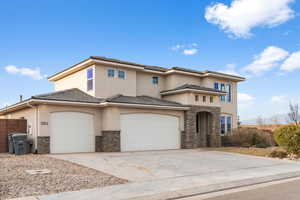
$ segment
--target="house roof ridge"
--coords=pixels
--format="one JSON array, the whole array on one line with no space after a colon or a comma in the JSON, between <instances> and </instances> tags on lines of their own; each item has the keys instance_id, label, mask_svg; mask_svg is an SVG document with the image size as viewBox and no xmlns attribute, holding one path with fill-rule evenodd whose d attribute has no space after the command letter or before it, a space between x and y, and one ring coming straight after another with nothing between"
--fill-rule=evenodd
<instances>
[{"instance_id":1,"label":"house roof ridge","mask_svg":"<svg viewBox=\"0 0 300 200\"><path fill-rule=\"evenodd\" d=\"M74 90L75 91L76 90L84 93L84 92L77 88L70 88L68 89L57 91L45 93L40 94L31 96L31 98L38 98L42 96L44 96L56 94L62 93Z\"/></svg>"},{"instance_id":2,"label":"house roof ridge","mask_svg":"<svg viewBox=\"0 0 300 200\"><path fill-rule=\"evenodd\" d=\"M174 103L174 104L183 105L183 104L176 102L168 100L163 99L150 96L145 95L141 95L142 97L146 97L157 100L165 102Z\"/></svg>"}]
</instances>

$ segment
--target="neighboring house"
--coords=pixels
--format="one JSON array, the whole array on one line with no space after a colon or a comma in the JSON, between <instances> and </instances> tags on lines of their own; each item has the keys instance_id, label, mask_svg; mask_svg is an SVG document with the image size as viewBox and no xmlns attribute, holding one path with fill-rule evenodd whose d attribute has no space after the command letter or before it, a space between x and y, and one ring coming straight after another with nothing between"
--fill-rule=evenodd
<instances>
[{"instance_id":1,"label":"neighboring house","mask_svg":"<svg viewBox=\"0 0 300 200\"><path fill-rule=\"evenodd\" d=\"M55 92L36 96L0 110L0 114L7 118L25 118L28 122L28 132L35 142L35 148L40 153L95 152L155 150L166 149L193 148L210 146L217 147L221 145L221 136L237 127L237 82L246 80L242 77L209 71L199 71L176 67L170 69L154 66L144 65L101 57L93 56L50 77L49 81L54 83Z\"/></svg>"}]
</instances>

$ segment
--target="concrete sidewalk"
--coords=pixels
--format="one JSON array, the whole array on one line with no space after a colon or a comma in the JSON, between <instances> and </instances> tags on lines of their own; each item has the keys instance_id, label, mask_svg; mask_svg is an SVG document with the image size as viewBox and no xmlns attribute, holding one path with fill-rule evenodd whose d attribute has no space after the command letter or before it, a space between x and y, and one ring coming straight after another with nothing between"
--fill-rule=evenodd
<instances>
[{"instance_id":1,"label":"concrete sidewalk","mask_svg":"<svg viewBox=\"0 0 300 200\"><path fill-rule=\"evenodd\" d=\"M300 177L300 167L298 166L293 167L283 164L283 165L260 168L254 172L253 169L247 169L224 173L222 172L212 175L208 174L204 175L197 175L180 177L151 181L138 182L121 185L115 185L101 188L56 194L38 197L39 200L56 200L60 199L69 200L100 200L118 200L122 199L149 200L176 198L197 194L201 194L234 188L246 186L278 180L296 177Z\"/></svg>"}]
</instances>

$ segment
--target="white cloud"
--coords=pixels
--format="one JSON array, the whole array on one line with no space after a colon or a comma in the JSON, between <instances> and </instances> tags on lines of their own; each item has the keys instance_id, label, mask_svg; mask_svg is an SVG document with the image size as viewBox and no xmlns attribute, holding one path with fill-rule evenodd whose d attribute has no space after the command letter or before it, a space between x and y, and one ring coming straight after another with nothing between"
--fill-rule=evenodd
<instances>
[{"instance_id":1,"label":"white cloud","mask_svg":"<svg viewBox=\"0 0 300 200\"><path fill-rule=\"evenodd\" d=\"M197 53L198 51L198 49L194 48L190 48L192 49L184 49L183 52L184 55L193 55Z\"/></svg>"},{"instance_id":2,"label":"white cloud","mask_svg":"<svg viewBox=\"0 0 300 200\"><path fill-rule=\"evenodd\" d=\"M28 76L36 80L40 80L46 77L46 75L42 75L39 68L32 69L30 68L19 68L13 65L9 65L5 67L6 72L7 72L11 74L19 74L24 76Z\"/></svg>"},{"instance_id":3,"label":"white cloud","mask_svg":"<svg viewBox=\"0 0 300 200\"><path fill-rule=\"evenodd\" d=\"M198 51L198 43L193 43L189 44L178 44L170 48L173 51L178 51L185 55L193 55L197 53Z\"/></svg>"},{"instance_id":4,"label":"white cloud","mask_svg":"<svg viewBox=\"0 0 300 200\"><path fill-rule=\"evenodd\" d=\"M237 72L236 69L236 65L234 64L227 64L224 70L222 70L218 71L222 73L229 74L239 76L243 76Z\"/></svg>"},{"instance_id":5,"label":"white cloud","mask_svg":"<svg viewBox=\"0 0 300 200\"><path fill-rule=\"evenodd\" d=\"M280 96L272 96L270 102L271 100L271 103L275 104L279 104L288 103L289 102L289 98L288 97L283 95L278 95Z\"/></svg>"},{"instance_id":6,"label":"white cloud","mask_svg":"<svg viewBox=\"0 0 300 200\"><path fill-rule=\"evenodd\" d=\"M248 109L252 107L254 103L255 98L249 94L245 93L238 93L237 97L238 101L238 107L243 110L246 109Z\"/></svg>"},{"instance_id":7,"label":"white cloud","mask_svg":"<svg viewBox=\"0 0 300 200\"><path fill-rule=\"evenodd\" d=\"M184 47L184 45L176 44L178 45L176 45L172 47L171 48L172 51L177 51Z\"/></svg>"},{"instance_id":8,"label":"white cloud","mask_svg":"<svg viewBox=\"0 0 300 200\"><path fill-rule=\"evenodd\" d=\"M241 103L249 103L253 102L254 99L255 98L250 95L246 93L238 93L238 102Z\"/></svg>"},{"instance_id":9,"label":"white cloud","mask_svg":"<svg viewBox=\"0 0 300 200\"><path fill-rule=\"evenodd\" d=\"M241 37L246 38L251 36L251 29L255 27L261 26L272 27L279 25L287 21L295 16L294 11L290 8L290 4L296 0L233 0L230 6L228 6L222 3L216 3L206 8L205 17L208 22L214 24L218 25L221 29L228 33L237 37Z\"/></svg>"},{"instance_id":10,"label":"white cloud","mask_svg":"<svg viewBox=\"0 0 300 200\"><path fill-rule=\"evenodd\" d=\"M249 72L255 75L259 75L263 73L264 72L268 71L279 65L279 62L284 60L289 54L289 52L285 51L285 50L278 47L272 46L270 46L265 49L264 50L261 54L254 57L254 61L250 64L244 68L244 72L245 71Z\"/></svg>"},{"instance_id":11,"label":"white cloud","mask_svg":"<svg viewBox=\"0 0 300 200\"><path fill-rule=\"evenodd\" d=\"M296 70L296 69L300 69L300 51L297 52L293 53L284 61L284 62L281 66L281 70L288 71L290 72Z\"/></svg>"}]
</instances>

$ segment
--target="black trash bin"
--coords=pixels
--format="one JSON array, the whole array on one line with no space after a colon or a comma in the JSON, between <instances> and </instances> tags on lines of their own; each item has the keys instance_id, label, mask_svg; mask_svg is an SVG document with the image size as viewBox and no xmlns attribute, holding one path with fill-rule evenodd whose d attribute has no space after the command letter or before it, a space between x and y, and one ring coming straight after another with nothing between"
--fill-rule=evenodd
<instances>
[{"instance_id":1,"label":"black trash bin","mask_svg":"<svg viewBox=\"0 0 300 200\"><path fill-rule=\"evenodd\" d=\"M8 146L9 152L10 154L14 154L15 150L14 152L14 147L12 135L15 133L9 133L8 136Z\"/></svg>"},{"instance_id":2,"label":"black trash bin","mask_svg":"<svg viewBox=\"0 0 300 200\"><path fill-rule=\"evenodd\" d=\"M14 147L15 153L17 155L23 155L27 153L28 152L27 147L27 134L21 133L16 133L12 135Z\"/></svg>"}]
</instances>

